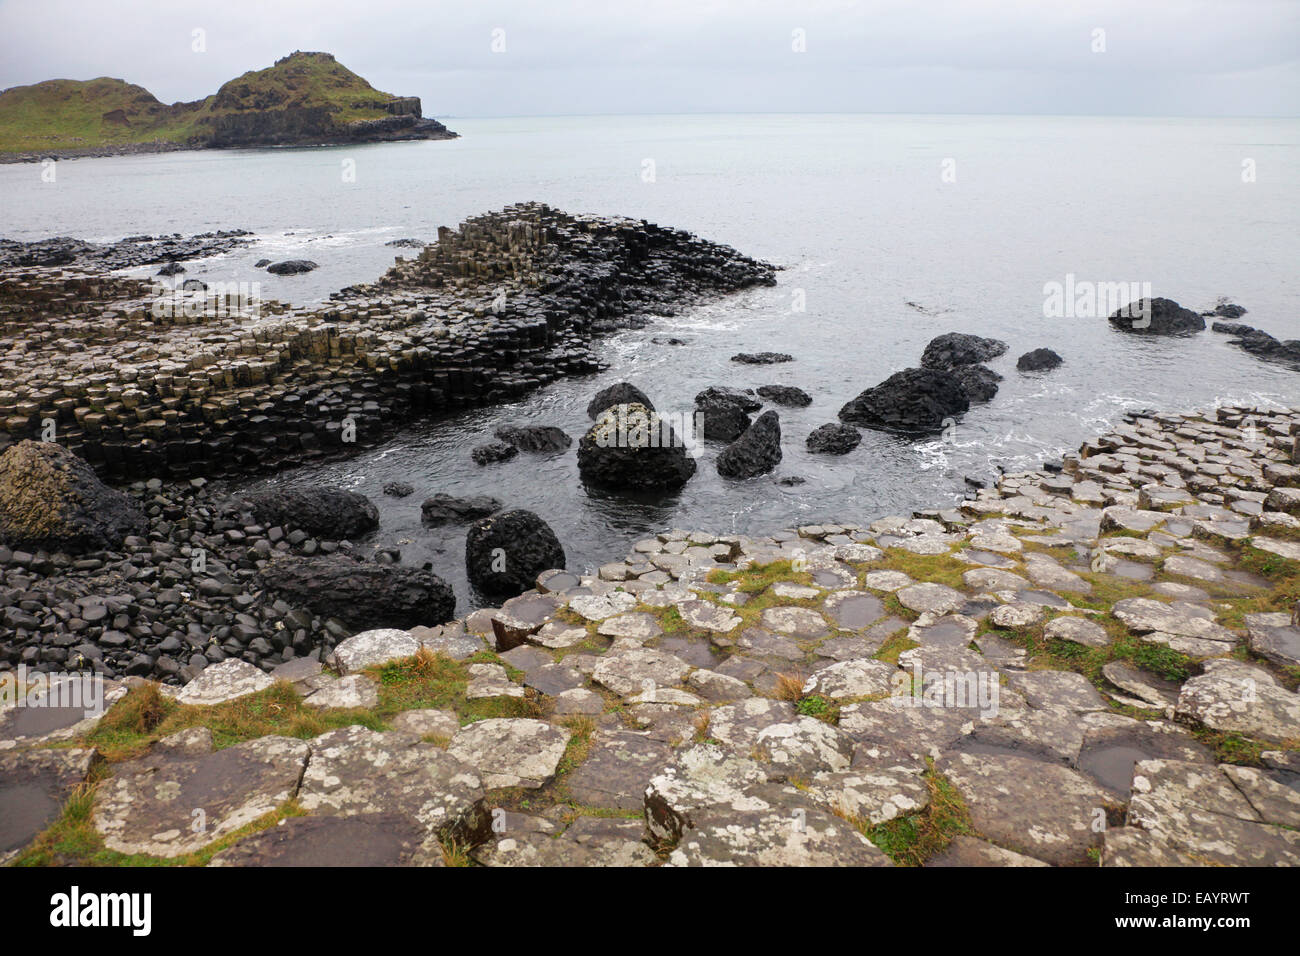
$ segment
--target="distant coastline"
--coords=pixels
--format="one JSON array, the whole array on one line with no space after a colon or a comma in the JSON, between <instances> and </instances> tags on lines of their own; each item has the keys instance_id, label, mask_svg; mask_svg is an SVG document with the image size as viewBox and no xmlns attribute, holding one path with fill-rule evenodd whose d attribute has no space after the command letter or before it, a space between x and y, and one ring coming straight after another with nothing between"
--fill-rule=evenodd
<instances>
[{"instance_id":1,"label":"distant coastline","mask_svg":"<svg viewBox=\"0 0 1300 956\"><path fill-rule=\"evenodd\" d=\"M331 54L295 52L266 69L248 73L224 84L216 94L196 102L165 105L142 87L104 76L90 81L54 80L0 91L0 163L39 162L51 159L103 157L213 148L350 145L360 143L452 139L458 136L435 119L424 117L420 97L397 96L374 89L368 82L337 62Z\"/></svg>"}]
</instances>

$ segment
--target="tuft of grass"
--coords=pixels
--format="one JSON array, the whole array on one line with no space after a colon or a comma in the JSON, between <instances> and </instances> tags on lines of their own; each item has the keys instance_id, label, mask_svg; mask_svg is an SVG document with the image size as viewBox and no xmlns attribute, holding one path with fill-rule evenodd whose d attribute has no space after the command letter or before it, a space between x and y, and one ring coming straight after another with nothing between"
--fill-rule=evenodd
<instances>
[{"instance_id":1,"label":"tuft of grass","mask_svg":"<svg viewBox=\"0 0 1300 956\"><path fill-rule=\"evenodd\" d=\"M958 791L943 775L935 771L930 760L930 765L924 777L931 796L928 806L920 812L904 815L874 826L863 820L839 814L855 826L898 866L921 866L931 857L945 850L957 835L978 835L971 823L969 813Z\"/></svg>"},{"instance_id":2,"label":"tuft of grass","mask_svg":"<svg viewBox=\"0 0 1300 956\"><path fill-rule=\"evenodd\" d=\"M777 673L773 695L776 699L791 702L799 702L803 695L803 688L805 680L802 676L796 673Z\"/></svg>"}]
</instances>

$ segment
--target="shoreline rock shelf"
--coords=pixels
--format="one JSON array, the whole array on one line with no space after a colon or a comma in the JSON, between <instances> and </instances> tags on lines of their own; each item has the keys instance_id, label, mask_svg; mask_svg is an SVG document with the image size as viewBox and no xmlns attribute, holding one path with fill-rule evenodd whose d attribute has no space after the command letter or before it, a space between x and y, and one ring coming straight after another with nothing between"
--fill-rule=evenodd
<instances>
[{"instance_id":1,"label":"shoreline rock shelf","mask_svg":"<svg viewBox=\"0 0 1300 956\"><path fill-rule=\"evenodd\" d=\"M671 529L636 542L628 556L587 574L545 569L532 590L448 624L345 632L325 655L286 660L269 673L233 656L210 664L182 689L131 679L109 682L109 732L75 708L12 707L0 713L0 800L23 801L22 827L8 828L0 862L75 863L136 853L200 864L345 863L360 846L374 865L1300 865L1300 629L1295 620L1300 561L1300 409L1219 408L1210 414L1135 414L1065 458L1061 469L1009 474L956 506L869 522L810 525L753 537ZM53 557L3 555L6 623L58 588L84 586L108 569L77 569ZM92 809L57 846L39 835L95 765ZM242 708L245 722L221 750L205 721L222 721L223 708ZM39 667L57 632L39 622L25 633ZM77 632L88 641L103 633L115 604ZM194 805L207 810L205 835L187 825ZM190 795L181 808L156 797L178 787ZM237 840L210 845L253 819L259 824Z\"/></svg>"},{"instance_id":2,"label":"shoreline rock shelf","mask_svg":"<svg viewBox=\"0 0 1300 956\"><path fill-rule=\"evenodd\" d=\"M370 285L344 288L328 306L309 308L250 301L234 289L161 295L147 282L52 267L0 269L0 447L49 433L108 479L239 477L373 444L410 419L479 404L513 400L560 377L597 371L602 365L591 347L593 337L714 296L774 282L775 268L686 233L637 220L570 215L534 202L469 219L457 229L440 228L438 240Z\"/></svg>"}]
</instances>

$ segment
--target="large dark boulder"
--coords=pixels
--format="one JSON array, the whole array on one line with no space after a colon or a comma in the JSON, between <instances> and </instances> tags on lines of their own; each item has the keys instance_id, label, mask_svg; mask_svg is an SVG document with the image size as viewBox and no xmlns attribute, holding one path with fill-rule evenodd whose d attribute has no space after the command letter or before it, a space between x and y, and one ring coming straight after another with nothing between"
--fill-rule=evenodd
<instances>
[{"instance_id":1,"label":"large dark boulder","mask_svg":"<svg viewBox=\"0 0 1300 956\"><path fill-rule=\"evenodd\" d=\"M696 422L702 437L707 440L731 442L735 440L749 428L752 422L749 416L739 403L723 400L716 400L703 403L697 403L695 407Z\"/></svg>"},{"instance_id":2,"label":"large dark boulder","mask_svg":"<svg viewBox=\"0 0 1300 956\"><path fill-rule=\"evenodd\" d=\"M455 598L451 587L434 573L416 568L359 561L341 554L306 557L287 556L274 559L259 573L262 585L293 606L305 608L318 617L336 618L356 630L366 630L386 627L407 628L447 623L455 612Z\"/></svg>"},{"instance_id":3,"label":"large dark boulder","mask_svg":"<svg viewBox=\"0 0 1300 956\"><path fill-rule=\"evenodd\" d=\"M533 512L525 510L512 510L478 520L469 529L466 540L466 567L469 580L482 592L494 595L517 595L532 587L541 572L551 569L564 569L566 560L563 548L554 532L546 522Z\"/></svg>"},{"instance_id":4,"label":"large dark boulder","mask_svg":"<svg viewBox=\"0 0 1300 956\"><path fill-rule=\"evenodd\" d=\"M718 455L716 466L718 473L726 478L741 479L753 477L769 472L780 462L782 455L780 444L781 433L778 414L774 411L767 411L758 417L746 432Z\"/></svg>"},{"instance_id":5,"label":"large dark boulder","mask_svg":"<svg viewBox=\"0 0 1300 956\"><path fill-rule=\"evenodd\" d=\"M988 402L996 395L1003 376L986 366L979 364L955 366L950 373L958 380L972 404Z\"/></svg>"},{"instance_id":6,"label":"large dark boulder","mask_svg":"<svg viewBox=\"0 0 1300 956\"><path fill-rule=\"evenodd\" d=\"M1157 297L1149 299L1143 299L1123 307L1110 316L1108 320L1113 327L1121 331L1145 334L1187 334L1204 330L1206 326L1204 318L1192 310L1184 308L1172 300Z\"/></svg>"},{"instance_id":7,"label":"large dark boulder","mask_svg":"<svg viewBox=\"0 0 1300 956\"><path fill-rule=\"evenodd\" d=\"M599 417L602 412L613 406L639 404L650 410L654 410L654 406L648 397L638 387L626 382L620 382L600 390L590 402L587 408L587 416L593 420Z\"/></svg>"},{"instance_id":8,"label":"large dark boulder","mask_svg":"<svg viewBox=\"0 0 1300 956\"><path fill-rule=\"evenodd\" d=\"M368 498L356 492L324 488L281 488L244 496L256 520L263 525L298 529L314 536L337 540L356 538L378 528L379 511Z\"/></svg>"},{"instance_id":9,"label":"large dark boulder","mask_svg":"<svg viewBox=\"0 0 1300 956\"><path fill-rule=\"evenodd\" d=\"M808 407L812 402L812 398L808 393L798 387L779 385L760 386L757 390L758 395L776 404L788 407Z\"/></svg>"},{"instance_id":10,"label":"large dark boulder","mask_svg":"<svg viewBox=\"0 0 1300 956\"><path fill-rule=\"evenodd\" d=\"M512 459L518 455L519 449L514 445L503 441L497 440L477 446L471 450L471 458L477 465L484 466L490 464L503 462Z\"/></svg>"},{"instance_id":11,"label":"large dark boulder","mask_svg":"<svg viewBox=\"0 0 1300 956\"><path fill-rule=\"evenodd\" d=\"M318 264L309 260L287 260L282 262L272 263L265 268L267 272L278 275L291 275L309 272L318 268Z\"/></svg>"},{"instance_id":12,"label":"large dark boulder","mask_svg":"<svg viewBox=\"0 0 1300 956\"><path fill-rule=\"evenodd\" d=\"M577 450L579 471L583 482L592 486L617 490L671 490L680 487L694 475L697 467L684 442L675 432L668 421L641 404L628 404L606 409L580 441Z\"/></svg>"},{"instance_id":13,"label":"large dark boulder","mask_svg":"<svg viewBox=\"0 0 1300 956\"><path fill-rule=\"evenodd\" d=\"M843 455L853 450L861 441L861 434L858 429L850 425L841 423L828 423L820 426L812 431L806 441L807 450L812 453L820 454Z\"/></svg>"},{"instance_id":14,"label":"large dark boulder","mask_svg":"<svg viewBox=\"0 0 1300 956\"><path fill-rule=\"evenodd\" d=\"M421 507L422 512L421 519L425 526L440 526L445 524L462 523L482 518L501 510L503 504L498 500L488 496L455 497L443 493L439 493L423 501Z\"/></svg>"},{"instance_id":15,"label":"large dark boulder","mask_svg":"<svg viewBox=\"0 0 1300 956\"><path fill-rule=\"evenodd\" d=\"M0 541L12 548L78 553L119 548L127 536L146 534L149 520L134 499L103 484L88 464L61 445L24 439L0 455Z\"/></svg>"},{"instance_id":16,"label":"large dark boulder","mask_svg":"<svg viewBox=\"0 0 1300 956\"><path fill-rule=\"evenodd\" d=\"M889 431L908 434L935 432L943 428L947 420L968 411L970 402L966 392L959 380L949 372L925 368L909 368L894 374L878 385L866 390L843 406L838 416L843 422Z\"/></svg>"},{"instance_id":17,"label":"large dark boulder","mask_svg":"<svg viewBox=\"0 0 1300 956\"><path fill-rule=\"evenodd\" d=\"M959 366L981 363L1004 354L1008 349L1007 343L1000 340L965 333L951 332L936 337L929 342L924 350L921 362L922 367L946 370Z\"/></svg>"},{"instance_id":18,"label":"large dark boulder","mask_svg":"<svg viewBox=\"0 0 1300 956\"><path fill-rule=\"evenodd\" d=\"M1056 368L1064 362L1060 355L1047 348L1039 348L1024 354L1017 360L1017 370L1022 371L1042 371Z\"/></svg>"},{"instance_id":19,"label":"large dark boulder","mask_svg":"<svg viewBox=\"0 0 1300 956\"><path fill-rule=\"evenodd\" d=\"M524 426L514 426L506 425L498 427L495 431L496 437L522 451L533 453L552 453L562 451L572 445L572 438L558 427L534 425Z\"/></svg>"},{"instance_id":20,"label":"large dark boulder","mask_svg":"<svg viewBox=\"0 0 1300 956\"><path fill-rule=\"evenodd\" d=\"M763 365L783 363L793 361L793 356L787 353L766 351L757 353L739 353L731 357L731 361L745 364Z\"/></svg>"},{"instance_id":21,"label":"large dark boulder","mask_svg":"<svg viewBox=\"0 0 1300 956\"><path fill-rule=\"evenodd\" d=\"M745 390L735 389L723 386L711 386L698 393L695 397L695 405L702 406L719 403L734 404L744 412L748 413L759 410L762 406L762 402L755 398L752 390Z\"/></svg>"}]
</instances>

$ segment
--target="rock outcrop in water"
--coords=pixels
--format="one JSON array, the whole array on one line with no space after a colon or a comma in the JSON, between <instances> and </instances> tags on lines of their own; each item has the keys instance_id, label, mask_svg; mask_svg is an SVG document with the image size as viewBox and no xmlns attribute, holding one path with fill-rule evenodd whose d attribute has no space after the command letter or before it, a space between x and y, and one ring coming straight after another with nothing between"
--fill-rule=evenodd
<instances>
[{"instance_id":1,"label":"rock outcrop in water","mask_svg":"<svg viewBox=\"0 0 1300 956\"><path fill-rule=\"evenodd\" d=\"M778 414L774 411L768 411L759 416L743 434L719 454L716 463L717 472L725 478L746 479L770 472L782 460L780 423Z\"/></svg>"},{"instance_id":2,"label":"rock outcrop in water","mask_svg":"<svg viewBox=\"0 0 1300 956\"><path fill-rule=\"evenodd\" d=\"M1107 319L1113 328L1126 332L1155 335L1175 335L1188 334L1204 330L1206 326L1204 318L1192 310L1184 308L1170 299L1157 297L1143 300L1122 307Z\"/></svg>"},{"instance_id":3,"label":"rock outcrop in water","mask_svg":"<svg viewBox=\"0 0 1300 956\"><path fill-rule=\"evenodd\" d=\"M535 202L468 220L457 230L439 229L439 239L411 260L401 260L377 283L342 290L328 306L303 308L249 300L244 291L230 288L162 295L149 283L58 269L27 267L0 272L0 447L39 435L44 421L55 421L58 440L108 477L242 477L253 471L288 466L325 455L347 454L372 444L412 418L475 404L511 401L562 376L592 372L602 367L591 347L595 335L722 294L774 282L774 268L686 233L635 220L569 215Z\"/></svg>"},{"instance_id":4,"label":"rock outcrop in water","mask_svg":"<svg viewBox=\"0 0 1300 956\"><path fill-rule=\"evenodd\" d=\"M611 406L605 410L579 442L577 452L578 467L582 482L593 487L617 491L670 491L681 487L696 473L697 465L686 446L685 438L674 429L672 421L639 404Z\"/></svg>"},{"instance_id":5,"label":"rock outcrop in water","mask_svg":"<svg viewBox=\"0 0 1300 956\"><path fill-rule=\"evenodd\" d=\"M1213 331L1229 335L1233 343L1244 350L1264 360L1282 363L1300 370L1300 339L1280 341L1265 331L1240 323L1215 321L1212 325Z\"/></svg>"},{"instance_id":6,"label":"rock outcrop in water","mask_svg":"<svg viewBox=\"0 0 1300 956\"><path fill-rule=\"evenodd\" d=\"M910 368L894 374L878 385L866 390L842 407L838 418L848 423L900 433L928 433L940 430L953 418L968 411L970 402L960 381L949 372L928 368Z\"/></svg>"},{"instance_id":7,"label":"rock outcrop in water","mask_svg":"<svg viewBox=\"0 0 1300 956\"><path fill-rule=\"evenodd\" d=\"M470 527L466 540L466 567L469 579L478 589L488 594L511 596L530 588L541 572L550 569L563 569L565 565L565 552L555 533L545 521L533 512L525 510L511 510L480 519Z\"/></svg>"}]
</instances>

